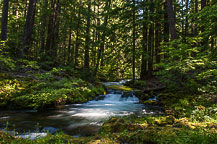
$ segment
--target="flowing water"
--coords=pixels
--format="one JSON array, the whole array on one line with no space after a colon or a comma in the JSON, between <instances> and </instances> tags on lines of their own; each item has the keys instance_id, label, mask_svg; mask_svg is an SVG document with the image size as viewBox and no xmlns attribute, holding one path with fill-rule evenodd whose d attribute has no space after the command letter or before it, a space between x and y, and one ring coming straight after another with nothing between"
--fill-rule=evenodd
<instances>
[{"instance_id":1,"label":"flowing water","mask_svg":"<svg viewBox=\"0 0 217 144\"><path fill-rule=\"evenodd\" d=\"M12 133L13 128L17 132L19 132L19 136L24 138L28 137L32 139L36 138L38 136L46 136L46 132L47 130L51 133L61 130L68 134L75 136L86 136L91 135L97 132L102 125L104 121L108 119L113 116L124 116L128 115L135 114L140 116L146 114L158 114L161 112L157 109L140 104L138 99L133 94L133 92L129 92L123 96L123 92L116 90L108 90L109 94L98 96L96 99L83 104L76 104L66 105L60 109L50 110L42 112L38 112L33 110L25 111L0 111L0 130L6 128ZM122 85L123 81L117 82L103 83L106 85Z\"/></svg>"}]
</instances>

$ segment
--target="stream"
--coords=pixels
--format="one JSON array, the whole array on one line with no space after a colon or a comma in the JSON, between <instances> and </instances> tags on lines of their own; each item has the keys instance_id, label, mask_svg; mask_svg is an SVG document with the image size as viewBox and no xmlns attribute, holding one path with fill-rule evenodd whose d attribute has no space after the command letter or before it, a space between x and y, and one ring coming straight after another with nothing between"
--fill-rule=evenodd
<instances>
[{"instance_id":1,"label":"stream","mask_svg":"<svg viewBox=\"0 0 217 144\"><path fill-rule=\"evenodd\" d=\"M157 114L161 114L160 108L156 107L151 107L146 105L140 104L138 98L133 95L133 92L129 92L123 96L123 92L118 90L114 90L110 89L106 95L99 95L96 99L83 104L72 104L63 106L61 109L56 109L39 112L34 110L12 111L0 111L0 130L4 130L12 134L14 134L20 137L34 139L38 137L43 137L47 135L47 130L50 133L54 133L61 130L65 133L76 137L79 136L89 136L95 134L99 129L102 125L104 121L114 116L125 116L134 114L140 116L144 115ZM105 85L121 85L125 82L121 81L122 82L109 82L103 84Z\"/></svg>"}]
</instances>

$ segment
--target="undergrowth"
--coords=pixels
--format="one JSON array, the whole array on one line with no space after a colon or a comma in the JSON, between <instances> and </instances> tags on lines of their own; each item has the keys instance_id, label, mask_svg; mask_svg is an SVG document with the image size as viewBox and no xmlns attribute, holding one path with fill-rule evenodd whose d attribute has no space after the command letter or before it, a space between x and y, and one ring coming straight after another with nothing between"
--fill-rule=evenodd
<instances>
[{"instance_id":1,"label":"undergrowth","mask_svg":"<svg viewBox=\"0 0 217 144\"><path fill-rule=\"evenodd\" d=\"M43 109L47 107L52 107L69 103L81 103L86 102L94 98L98 95L104 93L104 87L98 83L94 84L90 83L78 78L69 75L61 69L54 68L53 70L43 73L36 73L31 77L14 77L8 74L2 73L1 72L1 76L4 77L0 82L0 107L5 108L24 108Z\"/></svg>"}]
</instances>

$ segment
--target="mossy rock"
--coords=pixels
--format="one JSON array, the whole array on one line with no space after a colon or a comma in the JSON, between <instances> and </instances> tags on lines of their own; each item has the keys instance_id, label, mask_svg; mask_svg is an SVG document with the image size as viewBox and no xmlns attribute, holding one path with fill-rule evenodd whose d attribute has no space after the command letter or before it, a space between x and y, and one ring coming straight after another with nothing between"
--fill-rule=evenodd
<instances>
[{"instance_id":1,"label":"mossy rock","mask_svg":"<svg viewBox=\"0 0 217 144\"><path fill-rule=\"evenodd\" d=\"M0 142L11 143L15 138L9 134L3 131L0 131Z\"/></svg>"},{"instance_id":2,"label":"mossy rock","mask_svg":"<svg viewBox=\"0 0 217 144\"><path fill-rule=\"evenodd\" d=\"M147 100L143 102L144 104L153 105L158 105L158 102L155 100Z\"/></svg>"},{"instance_id":3,"label":"mossy rock","mask_svg":"<svg viewBox=\"0 0 217 144\"><path fill-rule=\"evenodd\" d=\"M123 92L122 96L120 97L125 98L132 97L133 96L133 92L131 91L129 91L125 92L127 91Z\"/></svg>"},{"instance_id":4,"label":"mossy rock","mask_svg":"<svg viewBox=\"0 0 217 144\"><path fill-rule=\"evenodd\" d=\"M107 89L111 89L123 91L132 91L132 88L126 86L120 85L109 85L111 86L106 86Z\"/></svg>"},{"instance_id":5,"label":"mossy rock","mask_svg":"<svg viewBox=\"0 0 217 144\"><path fill-rule=\"evenodd\" d=\"M148 123L144 123L142 124L129 124L128 126L128 130L131 131L143 130L147 128L149 125Z\"/></svg>"},{"instance_id":6,"label":"mossy rock","mask_svg":"<svg viewBox=\"0 0 217 144\"><path fill-rule=\"evenodd\" d=\"M143 130L129 131L121 133L120 134L118 138L118 139L121 143L140 144L155 144L155 139L153 138L153 134L156 133L155 129L147 129Z\"/></svg>"},{"instance_id":7,"label":"mossy rock","mask_svg":"<svg viewBox=\"0 0 217 144\"><path fill-rule=\"evenodd\" d=\"M169 124L173 124L176 120L176 118L174 116L170 115L166 117L166 122Z\"/></svg>"},{"instance_id":8,"label":"mossy rock","mask_svg":"<svg viewBox=\"0 0 217 144\"><path fill-rule=\"evenodd\" d=\"M125 121L124 119L120 118L111 118L111 119L104 123L102 127L102 130L105 132L109 132L113 133L114 132L120 132L126 129L127 129L128 125Z\"/></svg>"},{"instance_id":9,"label":"mossy rock","mask_svg":"<svg viewBox=\"0 0 217 144\"><path fill-rule=\"evenodd\" d=\"M160 126L166 126L168 123L164 121L159 120L155 120L154 123L155 125Z\"/></svg>"},{"instance_id":10,"label":"mossy rock","mask_svg":"<svg viewBox=\"0 0 217 144\"><path fill-rule=\"evenodd\" d=\"M135 92L134 90L134 95L139 98L140 102L143 103L145 101L151 99L149 98L153 98L153 95L148 94L150 93L145 93L145 92L140 90L136 90Z\"/></svg>"}]
</instances>

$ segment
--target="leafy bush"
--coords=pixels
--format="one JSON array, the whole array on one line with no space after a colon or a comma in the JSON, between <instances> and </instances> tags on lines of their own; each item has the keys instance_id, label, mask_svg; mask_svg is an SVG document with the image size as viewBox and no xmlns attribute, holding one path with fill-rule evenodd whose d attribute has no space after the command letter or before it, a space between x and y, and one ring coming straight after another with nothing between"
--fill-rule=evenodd
<instances>
[{"instance_id":1,"label":"leafy bush","mask_svg":"<svg viewBox=\"0 0 217 144\"><path fill-rule=\"evenodd\" d=\"M23 78L19 80L5 80L0 83L0 107L21 108L27 108L42 109L46 107L61 105L68 103L82 103L92 99L96 96L104 93L104 88L100 85L96 86L90 83L86 82L81 79L77 78L68 78L67 74L65 74L63 70L54 68L54 69L45 73L39 73L34 76L38 79L32 80L24 80Z\"/></svg>"},{"instance_id":2,"label":"leafy bush","mask_svg":"<svg viewBox=\"0 0 217 144\"><path fill-rule=\"evenodd\" d=\"M15 61L8 57L6 57L2 55L0 55L0 71L1 69L8 70L14 70L16 66L15 65Z\"/></svg>"},{"instance_id":3,"label":"leafy bush","mask_svg":"<svg viewBox=\"0 0 217 144\"><path fill-rule=\"evenodd\" d=\"M183 43L181 39L175 40L172 42L162 45L163 50L162 54L169 55L164 59L163 59L161 63L155 65L158 67L159 71L154 73L160 78L162 83L167 86L168 90L175 92L180 91L184 91L190 94L201 93L201 92L213 94L217 92L216 87L216 73L217 62L212 59L208 56L206 52L202 52L198 55L196 53L200 51L200 47L194 47L195 43L199 43L201 39L197 38L188 38L186 43ZM185 90L188 89L188 91Z\"/></svg>"},{"instance_id":4,"label":"leafy bush","mask_svg":"<svg viewBox=\"0 0 217 144\"><path fill-rule=\"evenodd\" d=\"M15 62L21 67L19 68L28 68L35 69L39 69L39 67L37 63L37 61L31 61L23 59L20 59Z\"/></svg>"}]
</instances>

